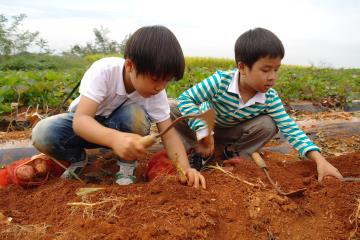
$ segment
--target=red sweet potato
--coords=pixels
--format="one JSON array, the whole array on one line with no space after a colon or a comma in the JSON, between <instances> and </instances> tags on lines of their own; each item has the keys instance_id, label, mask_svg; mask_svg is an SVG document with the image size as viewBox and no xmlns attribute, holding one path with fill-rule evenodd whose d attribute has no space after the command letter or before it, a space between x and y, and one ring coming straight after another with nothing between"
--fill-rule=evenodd
<instances>
[{"instance_id":1,"label":"red sweet potato","mask_svg":"<svg viewBox=\"0 0 360 240\"><path fill-rule=\"evenodd\" d=\"M33 164L34 164L34 168L37 176L43 176L47 174L49 170L49 168L45 160L40 159L36 159Z\"/></svg>"},{"instance_id":2,"label":"red sweet potato","mask_svg":"<svg viewBox=\"0 0 360 240\"><path fill-rule=\"evenodd\" d=\"M32 166L28 165L22 165L16 169L16 173L15 173L17 178L24 181L28 181L33 179L35 175L35 170Z\"/></svg>"}]
</instances>

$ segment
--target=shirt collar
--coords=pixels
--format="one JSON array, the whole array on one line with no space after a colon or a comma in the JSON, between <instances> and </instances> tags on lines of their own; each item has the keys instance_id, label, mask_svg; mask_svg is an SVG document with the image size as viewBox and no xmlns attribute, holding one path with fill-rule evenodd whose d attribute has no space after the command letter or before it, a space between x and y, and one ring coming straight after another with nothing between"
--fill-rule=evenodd
<instances>
[{"instance_id":1,"label":"shirt collar","mask_svg":"<svg viewBox=\"0 0 360 240\"><path fill-rule=\"evenodd\" d=\"M236 70L232 80L228 88L228 92L230 92L238 95L239 97L239 108L242 108L258 103L264 104L266 101L266 97L265 93L258 92L250 99L244 105L244 103L240 94L239 89L239 72L240 71Z\"/></svg>"}]
</instances>

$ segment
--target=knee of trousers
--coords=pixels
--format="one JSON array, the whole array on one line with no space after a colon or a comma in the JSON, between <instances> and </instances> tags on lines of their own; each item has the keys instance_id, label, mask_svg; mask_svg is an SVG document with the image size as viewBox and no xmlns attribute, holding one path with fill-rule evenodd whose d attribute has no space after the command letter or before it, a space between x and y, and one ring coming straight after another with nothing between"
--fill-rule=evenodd
<instances>
[{"instance_id":1,"label":"knee of trousers","mask_svg":"<svg viewBox=\"0 0 360 240\"><path fill-rule=\"evenodd\" d=\"M34 147L41 152L46 153L50 153L54 147L57 143L56 131L54 131L51 119L47 118L40 121L35 126L32 131L31 140Z\"/></svg>"},{"instance_id":2,"label":"knee of trousers","mask_svg":"<svg viewBox=\"0 0 360 240\"><path fill-rule=\"evenodd\" d=\"M123 113L126 115L127 121L122 121L121 126L119 130L123 130L138 134L144 136L149 134L151 125L148 115L142 107L136 104L132 104L124 106ZM120 129L123 128L125 129Z\"/></svg>"},{"instance_id":3,"label":"knee of trousers","mask_svg":"<svg viewBox=\"0 0 360 240\"><path fill-rule=\"evenodd\" d=\"M259 129L262 133L263 134L267 136L274 136L278 131L278 129L275 123L275 122L270 116L266 115L261 115L263 116L259 116L258 119L261 124L258 125L260 129Z\"/></svg>"}]
</instances>

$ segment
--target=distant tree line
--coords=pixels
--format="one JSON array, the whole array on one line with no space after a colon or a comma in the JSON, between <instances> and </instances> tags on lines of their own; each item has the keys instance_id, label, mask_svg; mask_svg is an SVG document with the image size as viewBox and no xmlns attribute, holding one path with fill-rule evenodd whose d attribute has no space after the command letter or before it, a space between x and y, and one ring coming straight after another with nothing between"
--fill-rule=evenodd
<instances>
[{"instance_id":1,"label":"distant tree line","mask_svg":"<svg viewBox=\"0 0 360 240\"><path fill-rule=\"evenodd\" d=\"M53 51L49 47L47 41L40 37L40 33L38 31L34 32L27 30L23 30L20 28L24 19L27 17L24 13L17 16L12 16L9 20L4 14L0 14L0 55L5 56L16 55L29 52L30 48L38 47L37 52L42 53L51 54ZM126 42L131 35L131 34L126 35L124 39L120 42L112 40L108 37L110 30L101 26L98 28L94 28L93 30L95 37L94 42L88 42L84 45L77 44L71 47L69 51L63 53L82 56L93 54L123 54Z\"/></svg>"},{"instance_id":2,"label":"distant tree line","mask_svg":"<svg viewBox=\"0 0 360 240\"><path fill-rule=\"evenodd\" d=\"M125 37L120 43L114 40L109 39L108 35L110 31L102 26L99 27L101 28L94 28L93 30L95 37L95 41L94 43L90 42L88 42L83 46L77 44L71 47L70 52L72 54L82 56L101 53L104 54L109 54L118 53L123 54L124 52L125 45L127 40L131 35L131 34L126 35Z\"/></svg>"},{"instance_id":3,"label":"distant tree line","mask_svg":"<svg viewBox=\"0 0 360 240\"><path fill-rule=\"evenodd\" d=\"M12 16L11 21L2 14L0 14L0 55L4 55L6 56L11 55L15 55L20 53L27 52L30 47L35 46L39 47L39 52L51 53L48 47L48 43L44 39L40 37L38 31L32 32L28 30L24 30L20 29L23 21L26 17L25 13L17 16Z\"/></svg>"}]
</instances>

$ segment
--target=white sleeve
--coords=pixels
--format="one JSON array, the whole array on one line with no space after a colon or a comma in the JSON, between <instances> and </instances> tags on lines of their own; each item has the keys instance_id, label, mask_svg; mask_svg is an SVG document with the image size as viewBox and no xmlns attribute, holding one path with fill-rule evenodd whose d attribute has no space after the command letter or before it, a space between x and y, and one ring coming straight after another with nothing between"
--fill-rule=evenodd
<instances>
[{"instance_id":1,"label":"white sleeve","mask_svg":"<svg viewBox=\"0 0 360 240\"><path fill-rule=\"evenodd\" d=\"M202 139L203 138L207 137L208 135L208 128L206 125L205 127L197 130L196 132L196 136L198 141Z\"/></svg>"},{"instance_id":2,"label":"white sleeve","mask_svg":"<svg viewBox=\"0 0 360 240\"><path fill-rule=\"evenodd\" d=\"M147 103L146 109L147 107L146 112L147 112L152 122L157 123L163 122L164 121L170 118L170 108L165 90L163 90L158 94L156 95L151 97L151 102L150 100L148 105Z\"/></svg>"},{"instance_id":3,"label":"white sleeve","mask_svg":"<svg viewBox=\"0 0 360 240\"><path fill-rule=\"evenodd\" d=\"M109 78L108 73L103 67L103 65L98 62L96 62L92 64L92 65L85 73L81 81L79 93L83 96L85 96L91 99L100 104L105 98L107 95L108 90L107 88L108 82L107 84Z\"/></svg>"}]
</instances>

